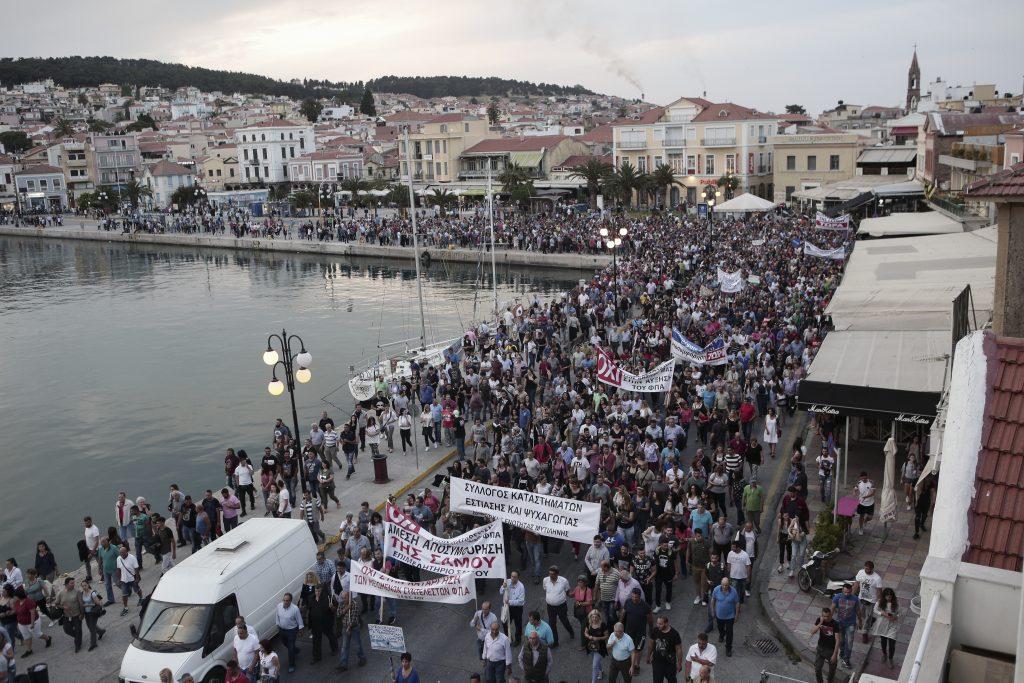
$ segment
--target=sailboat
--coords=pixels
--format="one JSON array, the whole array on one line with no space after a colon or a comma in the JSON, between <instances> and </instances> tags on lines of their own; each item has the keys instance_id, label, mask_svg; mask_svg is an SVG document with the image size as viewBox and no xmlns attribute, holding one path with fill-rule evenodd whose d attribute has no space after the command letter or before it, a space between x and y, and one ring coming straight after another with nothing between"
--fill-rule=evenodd
<instances>
[{"instance_id":1,"label":"sailboat","mask_svg":"<svg viewBox=\"0 0 1024 683\"><path fill-rule=\"evenodd\" d=\"M420 321L420 334L417 345L409 349L409 343L418 338L403 340L377 346L380 353L387 348L403 345L407 348L396 354L378 353L377 357L362 365L362 369L347 381L349 390L355 401L366 402L371 400L382 386L387 386L392 382L411 378L413 363L419 366L443 364L446 353L457 354L461 348L462 336L428 345L426 341L426 325L415 200L412 178L412 162L408 161L407 172ZM494 303L494 317L498 312L498 300L496 274L496 258L494 250L493 198L490 163L488 159L487 189L491 254L492 280ZM404 135L406 158L409 159L409 132L407 127Z\"/></svg>"}]
</instances>

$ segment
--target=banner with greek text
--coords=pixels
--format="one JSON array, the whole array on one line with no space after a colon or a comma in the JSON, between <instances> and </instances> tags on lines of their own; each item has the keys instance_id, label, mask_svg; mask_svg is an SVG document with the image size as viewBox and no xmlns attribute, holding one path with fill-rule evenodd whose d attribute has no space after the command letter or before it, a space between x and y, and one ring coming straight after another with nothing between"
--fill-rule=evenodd
<instances>
[{"instance_id":1,"label":"banner with greek text","mask_svg":"<svg viewBox=\"0 0 1024 683\"><path fill-rule=\"evenodd\" d=\"M727 346L724 339L720 336L703 348L686 338L677 330L673 328L672 339L672 354L675 359L697 365L722 365L728 361Z\"/></svg>"},{"instance_id":2,"label":"banner with greek text","mask_svg":"<svg viewBox=\"0 0 1024 683\"><path fill-rule=\"evenodd\" d=\"M845 259L845 248L841 246L828 250L822 249L814 245L809 242L805 242L803 252L806 255L837 260L841 260Z\"/></svg>"},{"instance_id":3,"label":"banner with greek text","mask_svg":"<svg viewBox=\"0 0 1024 683\"><path fill-rule=\"evenodd\" d=\"M534 493L524 490L494 486L453 477L450 481L450 510L457 512L485 515L541 535L589 544L600 529L600 504Z\"/></svg>"},{"instance_id":4,"label":"banner with greek text","mask_svg":"<svg viewBox=\"0 0 1024 683\"><path fill-rule=\"evenodd\" d=\"M600 381L606 384L620 388L624 390L646 393L659 393L669 391L672 383L675 359L671 358L647 372L642 374L636 374L622 369L615 364L613 359L601 347L595 347L597 354L597 374Z\"/></svg>"},{"instance_id":5,"label":"banner with greek text","mask_svg":"<svg viewBox=\"0 0 1024 683\"><path fill-rule=\"evenodd\" d=\"M718 281L720 284L720 288L723 293L735 293L741 291L744 286L744 279L742 275L742 271L738 270L732 273L728 273L719 268L717 271Z\"/></svg>"},{"instance_id":6,"label":"banner with greek text","mask_svg":"<svg viewBox=\"0 0 1024 683\"><path fill-rule=\"evenodd\" d=\"M846 214L833 218L829 217L820 211L816 213L815 224L817 228L828 230L848 230L850 227L850 222L851 218L850 214Z\"/></svg>"},{"instance_id":7,"label":"banner with greek text","mask_svg":"<svg viewBox=\"0 0 1024 683\"><path fill-rule=\"evenodd\" d=\"M471 573L467 573L414 583L395 578L373 568L371 564L358 562L353 560L351 564L350 579L350 589L353 594L365 594L397 599L424 602L434 602L450 604L462 604L475 600L476 596L474 579Z\"/></svg>"},{"instance_id":8,"label":"banner with greek text","mask_svg":"<svg viewBox=\"0 0 1024 683\"><path fill-rule=\"evenodd\" d=\"M502 579L506 578L505 551L501 522L493 522L456 537L448 539L436 537L424 529L398 507L388 504L385 509L384 526L384 549L385 555L407 564L442 575L455 575L470 571L476 578L489 578Z\"/></svg>"},{"instance_id":9,"label":"banner with greek text","mask_svg":"<svg viewBox=\"0 0 1024 683\"><path fill-rule=\"evenodd\" d=\"M728 362L727 346L723 337L719 336L705 347L706 365L722 365Z\"/></svg>"}]
</instances>

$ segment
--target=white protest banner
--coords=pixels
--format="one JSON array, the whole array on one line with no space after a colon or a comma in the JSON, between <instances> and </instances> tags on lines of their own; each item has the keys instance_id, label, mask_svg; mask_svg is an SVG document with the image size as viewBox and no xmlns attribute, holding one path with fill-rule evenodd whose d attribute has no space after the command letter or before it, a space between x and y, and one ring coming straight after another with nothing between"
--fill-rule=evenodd
<instances>
[{"instance_id":1,"label":"white protest banner","mask_svg":"<svg viewBox=\"0 0 1024 683\"><path fill-rule=\"evenodd\" d=\"M748 283L755 286L760 285L762 281L760 276L751 275L746 278Z\"/></svg>"},{"instance_id":2,"label":"white protest banner","mask_svg":"<svg viewBox=\"0 0 1024 683\"><path fill-rule=\"evenodd\" d=\"M680 361L702 366L706 361L706 356L704 348L691 341L685 337L677 330L673 328L671 348L673 357Z\"/></svg>"},{"instance_id":3,"label":"white protest banner","mask_svg":"<svg viewBox=\"0 0 1024 683\"><path fill-rule=\"evenodd\" d=\"M816 213L815 223L817 228L828 230L848 230L850 226L850 222L851 218L850 214L846 214L833 218L829 217L820 211Z\"/></svg>"},{"instance_id":4,"label":"white protest banner","mask_svg":"<svg viewBox=\"0 0 1024 683\"><path fill-rule=\"evenodd\" d=\"M805 242L803 252L806 255L837 260L843 260L845 257L845 248L841 246L829 250L822 249L814 245L809 242Z\"/></svg>"},{"instance_id":5,"label":"white protest banner","mask_svg":"<svg viewBox=\"0 0 1024 683\"><path fill-rule=\"evenodd\" d=\"M572 499L539 494L523 490L489 485L452 477L450 481L450 511L485 515L541 535L589 544L600 529L600 503L585 502Z\"/></svg>"},{"instance_id":6,"label":"white protest banner","mask_svg":"<svg viewBox=\"0 0 1024 683\"><path fill-rule=\"evenodd\" d=\"M414 583L395 578L373 568L371 564L351 561L350 589L353 594L365 594L397 599L424 602L436 602L450 604L463 604L476 599L475 584L472 574L466 573L455 576L446 576L436 579Z\"/></svg>"},{"instance_id":7,"label":"white protest banner","mask_svg":"<svg viewBox=\"0 0 1024 683\"><path fill-rule=\"evenodd\" d=\"M598 379L602 382L625 390L646 393L659 393L669 391L671 387L674 369L675 358L669 359L649 371L642 374L631 373L616 366L612 358L601 347L595 347L598 358L597 371Z\"/></svg>"},{"instance_id":8,"label":"white protest banner","mask_svg":"<svg viewBox=\"0 0 1024 683\"><path fill-rule=\"evenodd\" d=\"M738 270L732 273L728 273L719 268L717 273L722 293L735 293L741 291L744 286L744 279L742 275L742 271Z\"/></svg>"},{"instance_id":9,"label":"white protest banner","mask_svg":"<svg viewBox=\"0 0 1024 683\"><path fill-rule=\"evenodd\" d=\"M379 624L366 623L369 633L370 649L402 653L407 652L405 644L404 632L401 627Z\"/></svg>"},{"instance_id":10,"label":"white protest banner","mask_svg":"<svg viewBox=\"0 0 1024 683\"><path fill-rule=\"evenodd\" d=\"M449 539L439 538L429 533L398 508L389 504L385 508L384 527L384 547L385 555L410 565L442 575L455 575L470 571L476 578L506 578L505 553L501 522L494 522Z\"/></svg>"}]
</instances>

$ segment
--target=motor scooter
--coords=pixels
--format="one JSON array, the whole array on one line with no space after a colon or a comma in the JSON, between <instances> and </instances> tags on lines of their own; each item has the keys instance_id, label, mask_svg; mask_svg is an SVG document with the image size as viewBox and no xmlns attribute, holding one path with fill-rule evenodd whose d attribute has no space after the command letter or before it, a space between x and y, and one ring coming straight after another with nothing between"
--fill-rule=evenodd
<instances>
[{"instance_id":1,"label":"motor scooter","mask_svg":"<svg viewBox=\"0 0 1024 683\"><path fill-rule=\"evenodd\" d=\"M830 598L840 592L846 585L853 586L854 578L844 579L833 579L825 575L825 566L841 552L837 548L825 553L818 551L814 551L806 562L802 564L797 574L797 582L800 589L805 592L811 592L812 590Z\"/></svg>"}]
</instances>

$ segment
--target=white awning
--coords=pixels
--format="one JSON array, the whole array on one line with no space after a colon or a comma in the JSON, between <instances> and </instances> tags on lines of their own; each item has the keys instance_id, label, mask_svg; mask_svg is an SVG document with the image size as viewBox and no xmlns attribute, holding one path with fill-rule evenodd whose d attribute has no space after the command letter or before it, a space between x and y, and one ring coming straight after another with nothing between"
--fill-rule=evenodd
<instances>
[{"instance_id":1,"label":"white awning","mask_svg":"<svg viewBox=\"0 0 1024 683\"><path fill-rule=\"evenodd\" d=\"M775 204L770 201L756 196L750 193L745 193L740 195L715 206L713 210L717 213L740 212L753 212L770 210L774 208Z\"/></svg>"},{"instance_id":2,"label":"white awning","mask_svg":"<svg viewBox=\"0 0 1024 683\"><path fill-rule=\"evenodd\" d=\"M917 330L940 330L948 336L951 330L952 302L967 284L971 286L973 303L979 325L987 321L993 308L996 252L996 227L988 227L973 232L888 239L883 241L857 241L840 284L825 312L831 316L836 330L908 331Z\"/></svg>"},{"instance_id":3,"label":"white awning","mask_svg":"<svg viewBox=\"0 0 1024 683\"><path fill-rule=\"evenodd\" d=\"M940 393L943 387L946 363L951 350L951 338L949 330L936 331L834 331L827 335L816 355L806 378L809 382L823 382L848 386L883 388L898 391L929 392Z\"/></svg>"},{"instance_id":4,"label":"white awning","mask_svg":"<svg viewBox=\"0 0 1024 683\"><path fill-rule=\"evenodd\" d=\"M874 237L924 235L955 233L963 233L963 225L940 212L933 211L914 213L895 213L885 217L865 218L860 222L858 234L866 234Z\"/></svg>"}]
</instances>

